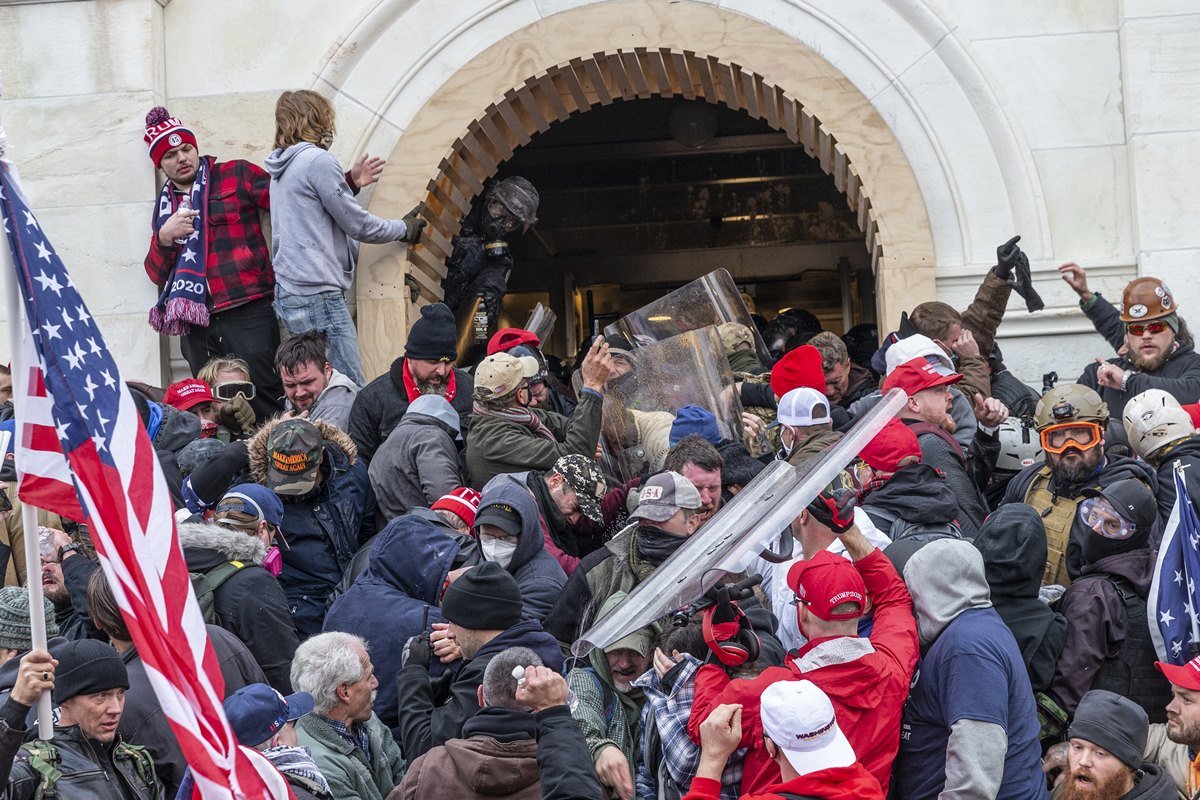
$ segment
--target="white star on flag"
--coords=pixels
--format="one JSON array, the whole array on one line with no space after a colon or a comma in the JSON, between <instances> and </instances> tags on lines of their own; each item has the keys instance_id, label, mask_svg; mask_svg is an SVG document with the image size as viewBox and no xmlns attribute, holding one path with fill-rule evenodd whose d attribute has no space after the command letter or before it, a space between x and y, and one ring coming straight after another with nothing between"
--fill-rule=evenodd
<instances>
[{"instance_id":1,"label":"white star on flag","mask_svg":"<svg viewBox=\"0 0 1200 800\"><path fill-rule=\"evenodd\" d=\"M187 249L182 255L183 260L190 262L195 262L196 253L190 249Z\"/></svg>"},{"instance_id":2,"label":"white star on flag","mask_svg":"<svg viewBox=\"0 0 1200 800\"><path fill-rule=\"evenodd\" d=\"M1160 620L1161 624L1165 625L1169 625L1175 620L1169 609L1168 609L1160 613Z\"/></svg>"},{"instance_id":3,"label":"white star on flag","mask_svg":"<svg viewBox=\"0 0 1200 800\"><path fill-rule=\"evenodd\" d=\"M35 242L35 246L38 252L38 257L49 263L51 260L51 255L49 250L43 242ZM41 277L39 275L39 280L44 274L43 272Z\"/></svg>"}]
</instances>

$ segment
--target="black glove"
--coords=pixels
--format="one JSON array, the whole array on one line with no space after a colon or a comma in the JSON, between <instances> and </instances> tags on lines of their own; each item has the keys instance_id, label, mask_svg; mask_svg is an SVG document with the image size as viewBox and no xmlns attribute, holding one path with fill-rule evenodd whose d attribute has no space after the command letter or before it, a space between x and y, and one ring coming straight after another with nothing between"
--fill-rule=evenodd
<instances>
[{"instance_id":1,"label":"black glove","mask_svg":"<svg viewBox=\"0 0 1200 800\"><path fill-rule=\"evenodd\" d=\"M1013 237L1001 246L997 247L997 265L995 269L996 276L1002 280L1006 281L1010 279L1013 270L1016 266L1019 258L1023 254L1018 244L1022 236L1018 235Z\"/></svg>"},{"instance_id":2,"label":"black glove","mask_svg":"<svg viewBox=\"0 0 1200 800\"><path fill-rule=\"evenodd\" d=\"M402 655L402 667L413 665L418 665L428 669L431 663L433 655L429 634L426 632L409 638Z\"/></svg>"},{"instance_id":3,"label":"black glove","mask_svg":"<svg viewBox=\"0 0 1200 800\"><path fill-rule=\"evenodd\" d=\"M856 503L855 494L851 490L838 488L821 492L808 507L809 513L818 521L838 534L845 532L854 524L853 513Z\"/></svg>"},{"instance_id":4,"label":"black glove","mask_svg":"<svg viewBox=\"0 0 1200 800\"><path fill-rule=\"evenodd\" d=\"M414 210L401 219L406 224L406 232L401 241L411 244L418 242L423 230L426 226L428 222L418 216L418 208Z\"/></svg>"},{"instance_id":5,"label":"black glove","mask_svg":"<svg viewBox=\"0 0 1200 800\"><path fill-rule=\"evenodd\" d=\"M1044 309L1044 303L1040 296L1033 287L1030 267L1028 259L1021 251L1015 267L1015 285L1013 279L1009 279L1009 283L1014 285L1014 289L1026 302L1027 311L1031 313Z\"/></svg>"}]
</instances>

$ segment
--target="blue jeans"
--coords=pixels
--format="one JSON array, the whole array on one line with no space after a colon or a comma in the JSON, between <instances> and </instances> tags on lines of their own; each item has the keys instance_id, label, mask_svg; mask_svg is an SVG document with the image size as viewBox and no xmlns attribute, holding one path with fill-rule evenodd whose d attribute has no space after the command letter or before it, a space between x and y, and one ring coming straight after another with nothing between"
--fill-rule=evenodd
<instances>
[{"instance_id":1,"label":"blue jeans","mask_svg":"<svg viewBox=\"0 0 1200 800\"><path fill-rule=\"evenodd\" d=\"M276 314L290 335L322 330L327 335L327 359L334 368L348 377L360 388L366 383L362 371L357 332L341 291L331 290L309 295L296 295L285 292L276 285L274 306Z\"/></svg>"}]
</instances>

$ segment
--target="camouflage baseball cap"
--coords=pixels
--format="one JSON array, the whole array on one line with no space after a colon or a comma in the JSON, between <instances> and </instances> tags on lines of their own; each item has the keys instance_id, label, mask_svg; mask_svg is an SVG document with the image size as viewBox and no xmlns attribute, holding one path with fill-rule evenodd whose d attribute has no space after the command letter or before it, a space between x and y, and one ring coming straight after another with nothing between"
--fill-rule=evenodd
<instances>
[{"instance_id":1,"label":"camouflage baseball cap","mask_svg":"<svg viewBox=\"0 0 1200 800\"><path fill-rule=\"evenodd\" d=\"M607 485L603 474L594 460L578 454L572 454L561 457L554 465L553 471L563 476L567 484L576 494L580 512L597 524L603 524L603 516L600 503L607 490Z\"/></svg>"},{"instance_id":2,"label":"camouflage baseball cap","mask_svg":"<svg viewBox=\"0 0 1200 800\"><path fill-rule=\"evenodd\" d=\"M277 494L288 496L299 496L307 494L316 486L323 457L322 433L306 419L295 418L279 422L270 433L267 440L267 473L263 483Z\"/></svg>"}]
</instances>

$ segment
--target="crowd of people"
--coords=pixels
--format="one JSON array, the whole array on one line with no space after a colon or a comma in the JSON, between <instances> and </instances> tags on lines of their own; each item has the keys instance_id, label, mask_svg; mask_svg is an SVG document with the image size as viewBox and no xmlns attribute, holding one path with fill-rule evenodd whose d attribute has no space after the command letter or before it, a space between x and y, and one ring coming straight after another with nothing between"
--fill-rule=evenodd
<instances>
[{"instance_id":1,"label":"crowd of people","mask_svg":"<svg viewBox=\"0 0 1200 800\"><path fill-rule=\"evenodd\" d=\"M967 310L922 302L879 344L857 330L838 337L801 311L717 326L742 416L728 420L696 398L668 412L626 408L612 396L639 371L638 346L619 336L595 337L568 366L547 358L535 333L510 327L494 334L481 361L460 365L454 314L442 303L425 305L388 372L366 383L344 292L352 281L357 242L417 241L423 222L374 218L353 198L383 167L365 155L347 173L328 152L335 121L325 98L306 91L284 93L277 106L275 148L265 167L199 155L195 134L161 108L150 113L144 139L166 177L144 266L161 293L150 324L180 341L194 376L166 387L129 384L177 508L179 542L225 683L225 711L239 744L261 751L300 798L381 800L455 798L744 798L1090 800L1197 798L1200 791L1200 645L1184 634L1161 653L1163 624L1148 611L1158 549L1176 506L1176 473L1200 499L1200 359L1168 286L1148 276L1129 283L1118 307L1089 288L1085 269L1068 263L1060 271L1108 348L1073 381L1034 390L1009 373L994 339L1024 256L1008 242ZM8 564L0 597L0 783L7 797L190 798L194 782L89 541L88 526L39 512L41 575L26 574L12 450L4 464ZM902 408L781 533L795 544L791 559L760 559L684 609L579 655L571 646L609 613L637 616L630 595L706 526L775 460L807 470L890 390L905 392ZM41 580L49 650L33 650L27 584ZM37 699L52 693L54 738L37 738ZM638 475L614 475L613 443L637 454ZM271 210L269 243L259 213Z\"/></svg>"}]
</instances>

